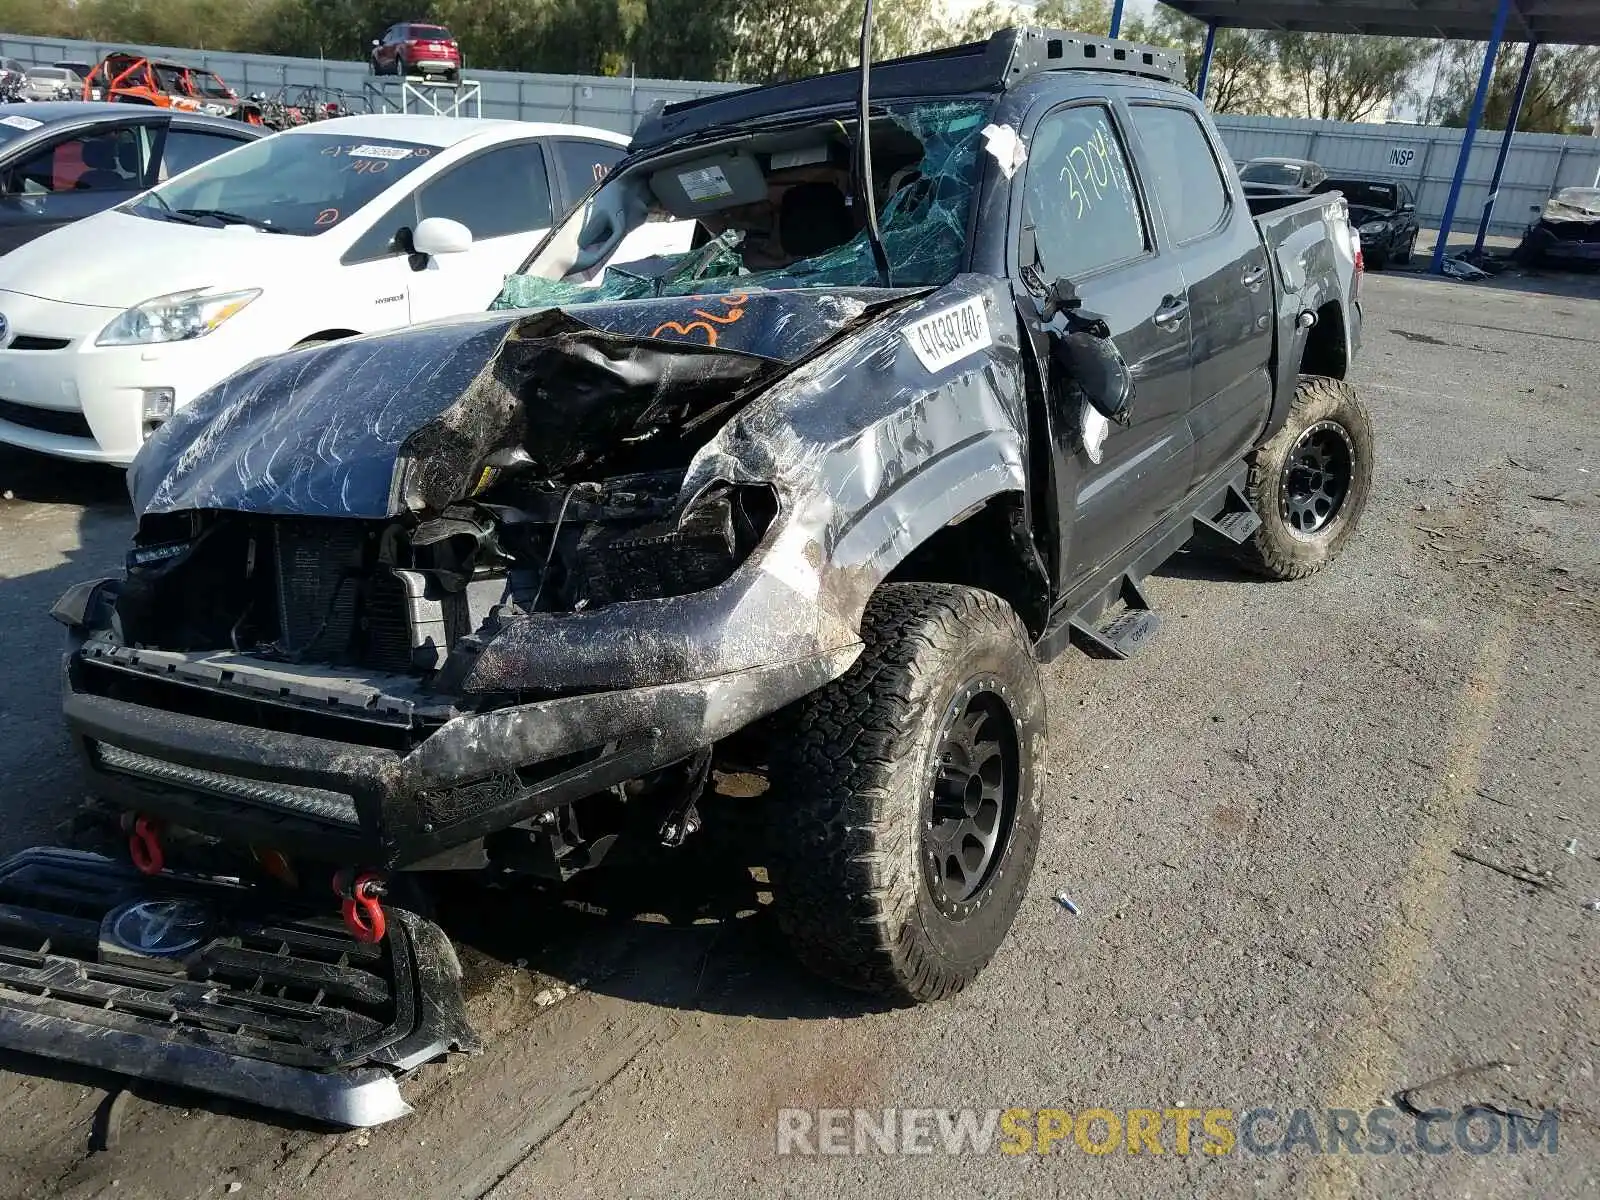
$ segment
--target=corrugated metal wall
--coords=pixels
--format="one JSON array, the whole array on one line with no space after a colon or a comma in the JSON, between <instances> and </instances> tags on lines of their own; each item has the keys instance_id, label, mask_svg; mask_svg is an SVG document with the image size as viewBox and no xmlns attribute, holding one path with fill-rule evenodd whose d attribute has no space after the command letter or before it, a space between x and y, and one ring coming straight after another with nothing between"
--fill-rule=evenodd
<instances>
[{"instance_id":1,"label":"corrugated metal wall","mask_svg":"<svg viewBox=\"0 0 1600 1200\"><path fill-rule=\"evenodd\" d=\"M1300 157L1316 160L1335 175L1348 174L1404 181L1418 194L1418 212L1424 222L1437 221L1443 213L1462 141L1462 130L1402 125L1375 125L1258 117L1220 116L1216 120L1236 160L1268 155ZM1565 186L1593 186L1600 171L1600 138L1523 133L1514 138L1494 211L1491 232L1518 235L1554 190ZM1476 227L1487 196L1502 133L1481 131L1473 147L1455 224L1457 234Z\"/></svg>"},{"instance_id":2,"label":"corrugated metal wall","mask_svg":"<svg viewBox=\"0 0 1600 1200\"><path fill-rule=\"evenodd\" d=\"M1461 131L1411 126L1358 124L1261 117L1221 116L1217 121L1233 156L1240 161L1265 154L1312 158L1334 172L1408 181L1417 193L1419 214L1425 223L1441 217L1461 142ZM481 84L481 116L571 122L630 132L657 99L671 102L727 89L730 85L697 82L473 71L468 76ZM1491 229L1500 234L1519 234L1534 212L1559 186L1594 185L1600 173L1600 138L1521 133L1513 143ZM374 109L399 108L399 87L394 79L373 80L362 63L244 55L154 47L133 48L196 63L214 70L241 94L316 86L366 98ZM126 46L0 35L0 53L33 64L66 59L97 60L109 50ZM1474 147L1457 219L1457 233L1475 227L1485 201L1500 134L1483 133Z\"/></svg>"}]
</instances>

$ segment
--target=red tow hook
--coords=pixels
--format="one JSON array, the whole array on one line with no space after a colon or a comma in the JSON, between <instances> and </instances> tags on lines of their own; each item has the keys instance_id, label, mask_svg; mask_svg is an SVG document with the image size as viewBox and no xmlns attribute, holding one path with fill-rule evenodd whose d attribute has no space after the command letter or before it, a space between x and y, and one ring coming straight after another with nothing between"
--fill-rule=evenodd
<instances>
[{"instance_id":1,"label":"red tow hook","mask_svg":"<svg viewBox=\"0 0 1600 1200\"><path fill-rule=\"evenodd\" d=\"M128 835L130 856L137 869L148 875L158 875L165 869L164 853L160 840L160 823L148 816L140 814L124 818L123 824Z\"/></svg>"},{"instance_id":2,"label":"red tow hook","mask_svg":"<svg viewBox=\"0 0 1600 1200\"><path fill-rule=\"evenodd\" d=\"M340 897L342 919L355 940L370 944L382 941L386 931L386 918L380 902L386 891L384 880L379 874L370 872L358 874L347 868L334 873L332 884L335 894Z\"/></svg>"}]
</instances>

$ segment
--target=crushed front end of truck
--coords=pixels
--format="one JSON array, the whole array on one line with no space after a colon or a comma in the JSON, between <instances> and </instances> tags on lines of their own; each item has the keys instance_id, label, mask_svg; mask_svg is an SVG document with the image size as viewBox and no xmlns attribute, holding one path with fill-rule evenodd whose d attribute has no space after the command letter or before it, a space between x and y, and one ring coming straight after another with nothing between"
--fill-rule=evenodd
<instances>
[{"instance_id":1,"label":"crushed front end of truck","mask_svg":"<svg viewBox=\"0 0 1600 1200\"><path fill-rule=\"evenodd\" d=\"M138 528L121 577L78 584L52 610L69 632L61 685L68 732L129 861L42 850L9 899L30 918L0 935L0 1045L235 1095L340 1123L369 1124L405 1111L393 1081L422 1060L473 1045L450 941L412 902L418 879L443 870L561 880L645 844L677 845L697 830L713 766L760 769L759 723L842 676L861 654L861 614L875 587L933 534L978 512L1003 547L1029 548L1022 505L1026 392L1014 302L1004 280L962 271L987 100L919 105L885 119L884 158L898 183L882 229L898 271L886 286L865 241L845 224L817 242L815 213L800 214L810 257L752 271L780 240L727 229L680 256L615 265L599 287L514 275L491 312L297 351L250 365L165 424L129 471ZM838 167L809 158L794 169L813 190ZM840 123L804 130L827 160ZM759 134L787 155L796 131Z\"/></svg>"}]
</instances>

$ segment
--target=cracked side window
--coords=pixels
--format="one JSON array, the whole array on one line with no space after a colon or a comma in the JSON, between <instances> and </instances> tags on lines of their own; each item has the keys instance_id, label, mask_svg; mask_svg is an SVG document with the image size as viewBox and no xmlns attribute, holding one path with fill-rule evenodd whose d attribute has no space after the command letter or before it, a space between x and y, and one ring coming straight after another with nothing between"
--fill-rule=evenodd
<instances>
[{"instance_id":1,"label":"cracked side window","mask_svg":"<svg viewBox=\"0 0 1600 1200\"><path fill-rule=\"evenodd\" d=\"M720 177L687 162L683 171L698 194L700 212L675 212L647 182L667 169L646 160L612 179L582 212L574 213L524 272L510 277L492 308L509 308L749 289L872 287L881 283L851 182L851 120L841 116L801 127L789 126L707 144L705 154L736 152L753 160L760 174L752 190L738 195L728 207L705 210L706 189ZM980 176L981 131L991 104L986 100L875 106L872 124L874 170L880 229L895 286L938 286L953 278L966 260L969 210ZM584 261L584 237L597 237L607 218L627 234L600 262Z\"/></svg>"}]
</instances>

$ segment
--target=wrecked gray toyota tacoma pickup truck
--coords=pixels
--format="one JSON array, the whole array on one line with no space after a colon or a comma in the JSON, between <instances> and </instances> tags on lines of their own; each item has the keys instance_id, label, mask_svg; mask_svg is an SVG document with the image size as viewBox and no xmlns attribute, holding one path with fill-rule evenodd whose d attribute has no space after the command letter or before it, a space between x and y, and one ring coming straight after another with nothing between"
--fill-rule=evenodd
<instances>
[{"instance_id":1,"label":"wrecked gray toyota tacoma pickup truck","mask_svg":"<svg viewBox=\"0 0 1600 1200\"><path fill-rule=\"evenodd\" d=\"M677 104L645 120L625 160L510 278L491 312L299 351L251 365L181 413L150 440L130 472L139 525L124 577L74 587L53 612L69 628L64 713L96 794L120 815L132 862L38 850L0 870L0 888L27 917L0 928L0 1043L362 1123L403 1110L393 1079L430 1054L471 1044L449 941L407 898L419 876L446 870L565 878L643 845L695 838L731 777L765 818L776 919L806 962L830 978L904 1002L944 998L973 980L1003 940L1026 890L1047 803L1045 710L1038 665L1072 645L1112 659L1133 653L1156 628L1142 580L1178 549L1202 541L1279 580L1322 568L1354 532L1368 494L1373 436L1345 376L1357 339L1355 244L1339 196L1309 198L1254 218L1204 108L1178 86L1175 60L1145 47L1043 30L1010 30L984 43L874 66L868 108L851 73ZM231 852L231 870L187 865Z\"/></svg>"}]
</instances>

